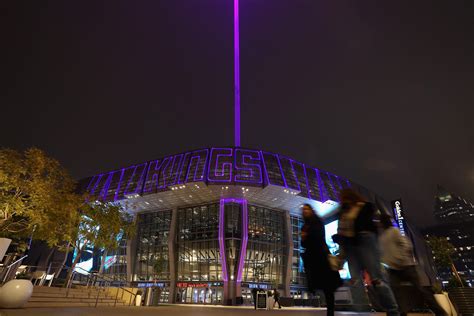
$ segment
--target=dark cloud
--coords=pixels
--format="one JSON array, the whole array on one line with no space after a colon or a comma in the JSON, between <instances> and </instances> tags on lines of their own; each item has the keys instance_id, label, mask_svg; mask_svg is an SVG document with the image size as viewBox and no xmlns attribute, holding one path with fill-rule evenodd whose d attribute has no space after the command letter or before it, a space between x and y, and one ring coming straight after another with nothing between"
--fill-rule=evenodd
<instances>
[{"instance_id":1,"label":"dark cloud","mask_svg":"<svg viewBox=\"0 0 474 316\"><path fill-rule=\"evenodd\" d=\"M435 2L431 1L361 2L348 1L276 0L269 1L241 0L242 102L243 145L276 151L352 179L378 192L388 199L403 197L410 218L422 226L430 221L436 184L440 184L473 200L474 134L472 123L474 115L474 29L472 1ZM65 2L59 1L4 1L1 5L2 62L0 103L2 107L0 129L1 145L18 148L36 145L56 157L78 178L97 172L197 147L232 144L232 0L163 0L137 2L118 1Z\"/></svg>"}]
</instances>

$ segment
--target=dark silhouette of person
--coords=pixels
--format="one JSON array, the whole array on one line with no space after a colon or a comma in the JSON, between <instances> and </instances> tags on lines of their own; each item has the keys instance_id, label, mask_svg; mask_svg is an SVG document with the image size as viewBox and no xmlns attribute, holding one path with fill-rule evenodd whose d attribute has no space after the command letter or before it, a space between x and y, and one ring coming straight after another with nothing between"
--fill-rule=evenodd
<instances>
[{"instance_id":1,"label":"dark silhouette of person","mask_svg":"<svg viewBox=\"0 0 474 316\"><path fill-rule=\"evenodd\" d=\"M337 271L332 270L328 258L330 252L325 240L325 230L323 222L316 214L310 204L303 204L302 213L304 221L301 234L301 245L305 250L302 255L305 271L307 278L309 291L314 292L319 289L323 291L326 299L327 311L327 316L333 316L335 307L335 291L343 284Z\"/></svg>"},{"instance_id":2,"label":"dark silhouette of person","mask_svg":"<svg viewBox=\"0 0 474 316\"><path fill-rule=\"evenodd\" d=\"M257 294L258 290L257 288L253 288L252 291L253 301L254 305L254 309L257 309Z\"/></svg>"},{"instance_id":3,"label":"dark silhouette of person","mask_svg":"<svg viewBox=\"0 0 474 316\"><path fill-rule=\"evenodd\" d=\"M279 292L275 287L273 291L273 296L274 300L273 309L275 306L275 304L278 304L278 308L281 309L280 298L280 294Z\"/></svg>"}]
</instances>

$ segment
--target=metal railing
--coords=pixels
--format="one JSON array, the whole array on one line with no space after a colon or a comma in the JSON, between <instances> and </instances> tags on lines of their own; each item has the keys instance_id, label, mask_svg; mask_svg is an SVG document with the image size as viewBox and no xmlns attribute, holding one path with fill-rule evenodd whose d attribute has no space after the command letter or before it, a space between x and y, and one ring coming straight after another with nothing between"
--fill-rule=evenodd
<instances>
[{"instance_id":1,"label":"metal railing","mask_svg":"<svg viewBox=\"0 0 474 316\"><path fill-rule=\"evenodd\" d=\"M6 266L6 271L4 272L4 276L2 280L2 283L5 283L10 274L11 271L15 271L15 274L18 267L25 258L29 256L28 255L24 255L24 256L16 260L12 263L10 265ZM14 267L14 269L11 268Z\"/></svg>"},{"instance_id":2,"label":"metal railing","mask_svg":"<svg viewBox=\"0 0 474 316\"><path fill-rule=\"evenodd\" d=\"M107 277L98 273L92 273L80 267L76 267L73 269L70 267L64 266L63 269L68 273L66 274L70 276L66 283L66 297L69 297L70 290L73 285L77 285L84 286L89 290L89 296L92 291L96 290L96 298L95 307L97 307L99 300L101 292L106 292L106 288L113 288L117 289L114 301L114 307L116 306L119 298L119 293L121 292L120 300L123 302L123 298L126 292L130 294L130 298L128 302L128 306L131 306L134 301L136 300L137 294L129 290L122 286L114 286L112 285L115 280ZM83 273L78 272L80 269Z\"/></svg>"},{"instance_id":3,"label":"metal railing","mask_svg":"<svg viewBox=\"0 0 474 316\"><path fill-rule=\"evenodd\" d=\"M51 269L56 271L49 280L47 286L51 287L54 280L56 284L62 284L66 289L65 297L68 298L73 287L74 286L82 286L87 289L89 297L95 297L95 307L97 307L101 293L107 293L107 288L111 288L116 289L114 301L114 307L116 306L119 299L126 304L124 297L127 292L130 296L128 300L128 306L131 306L136 300L137 294L121 285L117 285L117 282L124 283L124 281L119 281L100 274L101 273L92 273L80 267L73 268L63 265L54 268L50 266L48 267L48 271L36 270L39 268L43 268L45 267L27 265L21 266L21 261L28 256L25 255L4 268L6 271L2 279L2 283L15 278L20 267L22 267L22 272L27 273L33 273L36 271L44 272L43 276L39 277L42 279L50 275L49 272ZM44 282L39 282L40 287L44 285ZM61 279L60 275L65 275L65 277ZM29 280L35 279L32 275ZM108 294L113 294L109 292Z\"/></svg>"}]
</instances>

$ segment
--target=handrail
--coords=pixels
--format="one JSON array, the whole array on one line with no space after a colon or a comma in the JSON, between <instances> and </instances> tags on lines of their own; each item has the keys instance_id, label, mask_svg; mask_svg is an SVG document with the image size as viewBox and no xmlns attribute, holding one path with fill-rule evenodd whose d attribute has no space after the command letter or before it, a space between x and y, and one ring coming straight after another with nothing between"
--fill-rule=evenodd
<instances>
[{"instance_id":1,"label":"handrail","mask_svg":"<svg viewBox=\"0 0 474 316\"><path fill-rule=\"evenodd\" d=\"M12 267L13 265L27 257L29 256L27 255L24 256L15 261L6 267L8 268L8 269Z\"/></svg>"},{"instance_id":2,"label":"handrail","mask_svg":"<svg viewBox=\"0 0 474 316\"><path fill-rule=\"evenodd\" d=\"M97 290L95 306L96 308L98 304L101 290L105 290L106 287L111 287L111 284L116 281L120 282L122 281L110 278L99 273L93 273L77 266L74 268L62 264L54 267L59 272L64 270L69 277L65 279L64 278L66 290L65 298L69 297L69 293L74 281L74 277L78 274L87 276L86 286L89 290L89 296L90 298L94 287ZM120 285L112 286L118 289L115 295L114 307L116 305L119 298L120 289L122 292L120 299L122 300L125 293L130 293L130 299L127 305L131 306L132 302L136 300L137 294L127 289ZM12 267L29 255L26 255L6 267L6 272L3 283L8 276ZM26 265L25 269L41 267L40 266ZM78 270L84 271L84 273L79 273ZM129 284L129 282L125 282L125 284Z\"/></svg>"},{"instance_id":3,"label":"handrail","mask_svg":"<svg viewBox=\"0 0 474 316\"><path fill-rule=\"evenodd\" d=\"M88 277L92 276L96 279L93 283L97 282L97 279L100 278L99 282L100 281L104 282L104 286L101 286L105 289L106 285L116 280L108 279L104 276L98 273L92 273L80 267L75 267L74 269L65 265L62 267L68 271L66 272L71 272L71 276L67 282L67 286L66 297L68 297L69 291L72 285L74 276L77 272L76 269L83 270ZM136 299L137 293L134 293L125 288L121 286L116 286L117 292L114 303L115 307L118 300L118 296L119 290L122 290L122 299L125 292L130 294L129 306L131 306L132 298ZM98 302L101 288L100 284L97 288L97 293L95 307L97 307ZM89 280L86 285L89 287Z\"/></svg>"},{"instance_id":4,"label":"handrail","mask_svg":"<svg viewBox=\"0 0 474 316\"><path fill-rule=\"evenodd\" d=\"M25 258L29 256L27 255L24 256L18 259L6 267L6 271L2 280L2 283L5 283L5 281L7 278L9 276L11 267L13 266L24 259Z\"/></svg>"}]
</instances>

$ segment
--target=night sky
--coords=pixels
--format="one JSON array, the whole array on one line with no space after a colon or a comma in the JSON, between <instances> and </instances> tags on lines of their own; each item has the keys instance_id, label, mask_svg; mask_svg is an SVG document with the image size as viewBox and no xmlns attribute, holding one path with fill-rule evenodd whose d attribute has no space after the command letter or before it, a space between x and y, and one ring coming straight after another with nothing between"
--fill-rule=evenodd
<instances>
[{"instance_id":1,"label":"night sky","mask_svg":"<svg viewBox=\"0 0 474 316\"><path fill-rule=\"evenodd\" d=\"M294 0L241 0L242 146L277 152L361 183L389 200L402 197L408 218L422 227L432 222L433 197L438 183L474 201L474 1L338 1ZM13 0L0 3L1 63L1 94L0 145L16 149L37 146L62 162L75 178L200 147L233 145L233 65L232 0L76 1L25 1Z\"/></svg>"}]
</instances>

